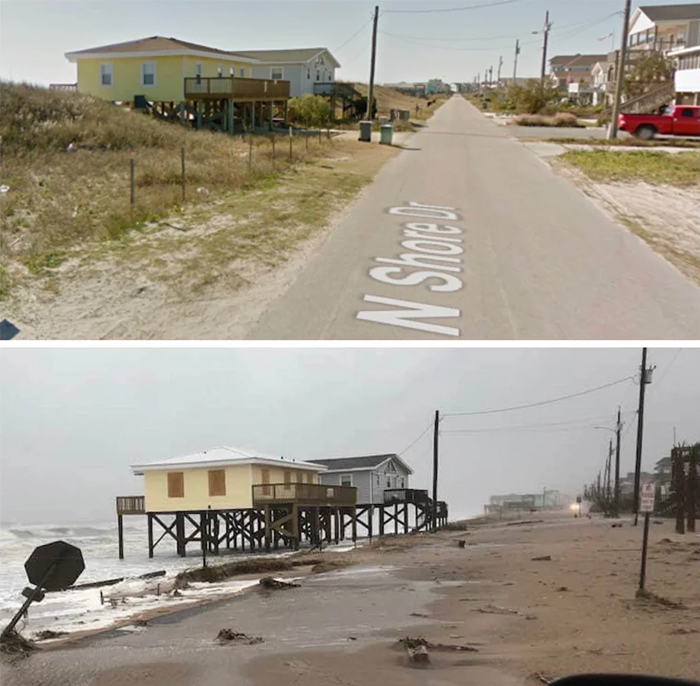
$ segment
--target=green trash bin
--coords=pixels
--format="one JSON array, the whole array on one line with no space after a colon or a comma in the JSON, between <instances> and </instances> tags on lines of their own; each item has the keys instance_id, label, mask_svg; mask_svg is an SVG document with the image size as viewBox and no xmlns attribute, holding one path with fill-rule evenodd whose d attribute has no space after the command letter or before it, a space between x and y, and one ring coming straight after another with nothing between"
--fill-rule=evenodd
<instances>
[{"instance_id":1,"label":"green trash bin","mask_svg":"<svg viewBox=\"0 0 700 686\"><path fill-rule=\"evenodd\" d=\"M393 126L390 124L383 124L380 128L380 143L387 145L392 145L393 131Z\"/></svg>"},{"instance_id":2,"label":"green trash bin","mask_svg":"<svg viewBox=\"0 0 700 686\"><path fill-rule=\"evenodd\" d=\"M483 103L482 101L482 109L484 110L488 110L488 103L484 101Z\"/></svg>"}]
</instances>

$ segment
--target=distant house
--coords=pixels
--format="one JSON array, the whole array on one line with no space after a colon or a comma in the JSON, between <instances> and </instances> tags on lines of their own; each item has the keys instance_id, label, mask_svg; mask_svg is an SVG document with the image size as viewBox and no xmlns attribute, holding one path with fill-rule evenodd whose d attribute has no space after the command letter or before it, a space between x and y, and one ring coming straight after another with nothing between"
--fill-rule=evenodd
<instances>
[{"instance_id":1,"label":"distant house","mask_svg":"<svg viewBox=\"0 0 700 686\"><path fill-rule=\"evenodd\" d=\"M396 83L387 83L383 84L384 87L391 88L399 92L416 97L420 97L425 95L427 91L427 84L422 82L407 82L403 81Z\"/></svg>"},{"instance_id":2,"label":"distant house","mask_svg":"<svg viewBox=\"0 0 700 686\"><path fill-rule=\"evenodd\" d=\"M607 61L607 55L599 54L590 55L560 55L549 59L550 70L549 79L552 86L568 93L576 95L589 90L593 80L592 71L596 64Z\"/></svg>"},{"instance_id":3,"label":"distant house","mask_svg":"<svg viewBox=\"0 0 700 686\"><path fill-rule=\"evenodd\" d=\"M649 6L638 7L631 18L628 45L633 50L654 50L666 53L671 51L700 45L700 3L684 4Z\"/></svg>"},{"instance_id":4,"label":"distant house","mask_svg":"<svg viewBox=\"0 0 700 686\"><path fill-rule=\"evenodd\" d=\"M324 95L329 94L330 85L335 84L335 72L341 65L327 48L303 48L299 49L282 49L242 51L238 54L255 60L252 70L252 76L256 78L285 80L290 82L290 97L296 97L308 94L317 94Z\"/></svg>"},{"instance_id":5,"label":"distant house","mask_svg":"<svg viewBox=\"0 0 700 686\"><path fill-rule=\"evenodd\" d=\"M145 513L159 513L215 510L250 508L277 501L288 503L322 499L332 503L340 497L342 489L336 489L339 493L318 486L321 474L326 471L326 467L318 463L288 460L280 457L272 457L253 450L223 446L193 454L131 466L134 475L143 475Z\"/></svg>"},{"instance_id":6,"label":"distant house","mask_svg":"<svg viewBox=\"0 0 700 686\"><path fill-rule=\"evenodd\" d=\"M190 77L204 78L221 76L250 77L252 66L257 60L243 55L167 37L154 36L140 39L70 52L64 56L71 62L77 64L77 87L79 92L115 102L133 102L136 95L144 95L147 100L155 102L182 102L185 98L185 78Z\"/></svg>"},{"instance_id":7,"label":"distant house","mask_svg":"<svg viewBox=\"0 0 700 686\"><path fill-rule=\"evenodd\" d=\"M390 493L409 490L409 477L414 471L396 454L376 455L314 460L310 462L325 468L319 475L319 482L325 485L352 486L357 489L357 502L361 504L382 504L393 499L406 499L403 493ZM428 496L426 491L409 493L410 497L424 493L426 500Z\"/></svg>"},{"instance_id":8,"label":"distant house","mask_svg":"<svg viewBox=\"0 0 700 686\"><path fill-rule=\"evenodd\" d=\"M668 56L673 58L676 62L675 82L676 104L681 105L700 105L700 46L696 46L670 52L669 51Z\"/></svg>"}]
</instances>

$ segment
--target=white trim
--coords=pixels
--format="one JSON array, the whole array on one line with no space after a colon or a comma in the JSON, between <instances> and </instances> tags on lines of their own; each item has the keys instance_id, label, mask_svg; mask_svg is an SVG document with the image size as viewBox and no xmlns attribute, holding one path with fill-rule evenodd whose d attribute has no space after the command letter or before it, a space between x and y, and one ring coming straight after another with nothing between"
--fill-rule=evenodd
<instances>
[{"instance_id":1,"label":"white trim","mask_svg":"<svg viewBox=\"0 0 700 686\"><path fill-rule=\"evenodd\" d=\"M99 84L101 88L109 88L114 87L114 66L112 62L100 62L100 80ZM103 67L109 67L110 84L104 84L102 80L103 74Z\"/></svg>"},{"instance_id":2,"label":"white trim","mask_svg":"<svg viewBox=\"0 0 700 686\"><path fill-rule=\"evenodd\" d=\"M223 459L207 461L208 462L199 461L172 463L166 462L159 464L130 465L134 475L141 475L145 472L150 471L180 471L184 469L209 469L215 466L219 467L255 464L260 465L270 465L282 467L288 470L297 469L325 473L326 469L321 465L305 462L293 462L290 460L282 460L271 458L254 457L245 459Z\"/></svg>"},{"instance_id":3,"label":"white trim","mask_svg":"<svg viewBox=\"0 0 700 686\"><path fill-rule=\"evenodd\" d=\"M169 57L190 56L221 60L227 62L239 62L253 64L258 64L262 62L258 59L241 56L229 55L218 53L212 53L187 49L183 49L152 51L114 52L97 52L93 53L81 52L70 52L63 55L71 62L75 62L79 59L110 59L152 57Z\"/></svg>"},{"instance_id":4,"label":"white trim","mask_svg":"<svg viewBox=\"0 0 700 686\"><path fill-rule=\"evenodd\" d=\"M698 46L694 46L676 50L669 52L668 55L670 57L674 57L685 56L689 54L692 54L696 52L700 52L700 45L696 45Z\"/></svg>"},{"instance_id":5,"label":"white trim","mask_svg":"<svg viewBox=\"0 0 700 686\"><path fill-rule=\"evenodd\" d=\"M219 78L223 78L225 74L224 73L224 66L222 63L218 64L217 65L217 75Z\"/></svg>"},{"instance_id":6,"label":"white trim","mask_svg":"<svg viewBox=\"0 0 700 686\"><path fill-rule=\"evenodd\" d=\"M340 486L344 486L348 484L342 484L343 478L344 477L349 477L350 482L349 485L350 487L354 487L353 473L346 472L348 473L341 473L339 474L338 485Z\"/></svg>"},{"instance_id":7,"label":"white trim","mask_svg":"<svg viewBox=\"0 0 700 686\"><path fill-rule=\"evenodd\" d=\"M154 61L146 61L141 63L141 87L146 88L151 88L156 87L157 83L157 63ZM145 68L148 64L153 66L153 84L145 84Z\"/></svg>"},{"instance_id":8,"label":"white trim","mask_svg":"<svg viewBox=\"0 0 700 686\"><path fill-rule=\"evenodd\" d=\"M285 71L284 66L271 66L269 69L270 73L270 77L268 77L272 80L284 80L284 75ZM273 70L280 70L281 72L281 76L277 77L273 76Z\"/></svg>"}]
</instances>

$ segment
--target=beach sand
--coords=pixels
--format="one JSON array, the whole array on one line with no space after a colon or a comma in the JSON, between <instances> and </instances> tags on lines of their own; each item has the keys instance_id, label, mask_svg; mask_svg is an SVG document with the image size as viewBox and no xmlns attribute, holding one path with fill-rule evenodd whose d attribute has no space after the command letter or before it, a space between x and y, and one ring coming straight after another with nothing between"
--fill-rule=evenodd
<instances>
[{"instance_id":1,"label":"beach sand","mask_svg":"<svg viewBox=\"0 0 700 686\"><path fill-rule=\"evenodd\" d=\"M647 589L673 604L637 598L642 527L633 527L625 518L623 528L612 528L611 520L535 515L530 523L507 521L468 526L467 531L382 539L381 544L346 553L356 564L346 569L302 577L299 588L269 592L255 590L232 598L151 619L146 627L102 633L3 663L3 684L10 686L276 686L291 684L298 686L349 686L498 684L504 686L541 683L536 673L546 679L584 672L632 672L700 679L698 648L700 641L700 537L696 534L675 535L672 520L651 524ZM422 636L434 643L473 646L477 651L430 651L430 666L413 668L396 640L405 636ZM214 639L222 627L265 639L256 645L219 645ZM551 561L531 559L551 555Z\"/></svg>"}]
</instances>

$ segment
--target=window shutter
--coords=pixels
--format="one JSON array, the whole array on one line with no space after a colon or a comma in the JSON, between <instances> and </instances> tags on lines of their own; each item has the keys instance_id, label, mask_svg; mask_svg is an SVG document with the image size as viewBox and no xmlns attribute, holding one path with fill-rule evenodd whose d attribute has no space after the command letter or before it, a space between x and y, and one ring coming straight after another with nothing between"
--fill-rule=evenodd
<instances>
[{"instance_id":1,"label":"window shutter","mask_svg":"<svg viewBox=\"0 0 700 686\"><path fill-rule=\"evenodd\" d=\"M184 498L184 472L171 472L167 474L168 496L170 498Z\"/></svg>"},{"instance_id":2,"label":"window shutter","mask_svg":"<svg viewBox=\"0 0 700 686\"><path fill-rule=\"evenodd\" d=\"M209 470L208 474L209 496L226 496L225 470Z\"/></svg>"}]
</instances>

